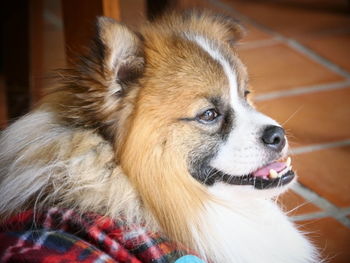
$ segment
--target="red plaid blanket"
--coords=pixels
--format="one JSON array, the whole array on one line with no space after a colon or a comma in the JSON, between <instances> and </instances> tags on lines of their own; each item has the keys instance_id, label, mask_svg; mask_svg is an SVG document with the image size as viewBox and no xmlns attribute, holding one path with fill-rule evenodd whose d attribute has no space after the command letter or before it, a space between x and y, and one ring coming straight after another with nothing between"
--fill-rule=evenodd
<instances>
[{"instance_id":1,"label":"red plaid blanket","mask_svg":"<svg viewBox=\"0 0 350 263\"><path fill-rule=\"evenodd\" d=\"M113 262L137 263L141 262L164 263L173 262L189 252L184 249L170 242L159 234L150 232L142 226L132 225L126 225L123 220L115 220L92 213L82 215L68 209L52 208L41 213L34 214L32 210L21 213L11 218L0 226L0 262L85 262L94 262L98 263ZM188 262L198 262L196 261L185 261ZM177 262L186 262L180 260Z\"/></svg>"}]
</instances>

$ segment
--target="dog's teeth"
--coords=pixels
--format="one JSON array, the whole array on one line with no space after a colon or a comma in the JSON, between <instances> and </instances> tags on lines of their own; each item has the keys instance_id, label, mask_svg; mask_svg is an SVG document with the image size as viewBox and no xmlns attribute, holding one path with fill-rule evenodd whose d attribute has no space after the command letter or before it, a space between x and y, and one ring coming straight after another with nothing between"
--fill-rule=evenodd
<instances>
[{"instance_id":1,"label":"dog's teeth","mask_svg":"<svg viewBox=\"0 0 350 263\"><path fill-rule=\"evenodd\" d=\"M289 156L286 161L286 165L288 168L291 164L291 159Z\"/></svg>"},{"instance_id":2,"label":"dog's teeth","mask_svg":"<svg viewBox=\"0 0 350 263\"><path fill-rule=\"evenodd\" d=\"M270 169L269 174L270 178L274 179L278 177L278 174L276 170L272 169Z\"/></svg>"}]
</instances>

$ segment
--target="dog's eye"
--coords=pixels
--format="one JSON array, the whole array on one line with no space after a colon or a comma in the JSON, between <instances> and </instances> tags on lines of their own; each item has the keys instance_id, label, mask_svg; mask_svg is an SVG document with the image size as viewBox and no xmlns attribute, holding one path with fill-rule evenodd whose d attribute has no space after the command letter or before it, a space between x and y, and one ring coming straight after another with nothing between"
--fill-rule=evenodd
<instances>
[{"instance_id":1,"label":"dog's eye","mask_svg":"<svg viewBox=\"0 0 350 263\"><path fill-rule=\"evenodd\" d=\"M244 97L247 98L247 97L251 92L249 90L245 90L244 93Z\"/></svg>"},{"instance_id":2,"label":"dog's eye","mask_svg":"<svg viewBox=\"0 0 350 263\"><path fill-rule=\"evenodd\" d=\"M214 109L210 109L206 110L206 111L202 113L197 117L199 121L206 123L209 123L215 120L219 115L219 113Z\"/></svg>"}]
</instances>

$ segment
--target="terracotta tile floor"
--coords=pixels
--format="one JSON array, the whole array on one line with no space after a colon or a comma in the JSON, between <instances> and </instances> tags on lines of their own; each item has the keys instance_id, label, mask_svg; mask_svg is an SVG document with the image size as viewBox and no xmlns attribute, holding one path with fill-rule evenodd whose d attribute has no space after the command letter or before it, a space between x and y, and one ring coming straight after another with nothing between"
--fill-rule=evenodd
<instances>
[{"instance_id":1,"label":"terracotta tile floor","mask_svg":"<svg viewBox=\"0 0 350 263\"><path fill-rule=\"evenodd\" d=\"M300 37L306 35L342 29L348 29L348 25L350 24L350 17L346 11L346 1L329 0L328 2L330 6L319 6L315 0L313 5L306 6L305 3L311 1L297 1L293 0L285 1L275 1L271 0L263 1L255 1L243 0L239 1L235 0L224 0L225 3L232 6L242 14L251 18L269 29L290 37ZM332 10L332 4L334 8Z\"/></svg>"},{"instance_id":2,"label":"terracotta tile floor","mask_svg":"<svg viewBox=\"0 0 350 263\"><path fill-rule=\"evenodd\" d=\"M271 100L266 100L255 103L259 109L283 124L290 136L289 139L293 147L304 145L332 142L348 139L350 134L350 103L350 85L345 88L332 90L278 98Z\"/></svg>"},{"instance_id":3,"label":"terracotta tile floor","mask_svg":"<svg viewBox=\"0 0 350 263\"><path fill-rule=\"evenodd\" d=\"M350 71L350 65L349 61L350 55L350 32L337 32L333 34L323 34L318 36L310 37L306 37L300 40L301 43L312 49L324 57L328 59L334 63L342 67L348 71Z\"/></svg>"},{"instance_id":4,"label":"terracotta tile floor","mask_svg":"<svg viewBox=\"0 0 350 263\"><path fill-rule=\"evenodd\" d=\"M239 49L239 55L248 67L251 81L250 82L257 94L288 89L295 87L307 86L317 84L324 84L343 80L343 77L340 76L328 70L328 69L295 50L282 43L277 43L267 46L243 49L243 48ZM243 43L241 47L245 47Z\"/></svg>"},{"instance_id":5,"label":"terracotta tile floor","mask_svg":"<svg viewBox=\"0 0 350 263\"><path fill-rule=\"evenodd\" d=\"M300 221L298 224L302 230L307 231L309 234L308 235L320 249L322 255L328 262L337 263L349 263L350 255L350 251L349 247L350 241L350 229L346 227L335 219L327 217L327 218L316 219L311 221Z\"/></svg>"},{"instance_id":6,"label":"terracotta tile floor","mask_svg":"<svg viewBox=\"0 0 350 263\"><path fill-rule=\"evenodd\" d=\"M299 176L299 180L301 183L336 205L343 208L350 207L350 178L348 168L349 170L350 150L350 146L345 146L343 147L338 147L327 149L301 154L296 155L293 157L295 168L298 172Z\"/></svg>"}]
</instances>

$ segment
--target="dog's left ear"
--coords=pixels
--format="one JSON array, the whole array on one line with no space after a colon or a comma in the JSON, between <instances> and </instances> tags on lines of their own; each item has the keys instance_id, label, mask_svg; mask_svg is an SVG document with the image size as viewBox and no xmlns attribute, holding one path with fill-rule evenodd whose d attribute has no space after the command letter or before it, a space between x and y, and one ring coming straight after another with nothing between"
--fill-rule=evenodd
<instances>
[{"instance_id":1,"label":"dog's left ear","mask_svg":"<svg viewBox=\"0 0 350 263\"><path fill-rule=\"evenodd\" d=\"M190 10L182 13L182 18L186 25L190 24L190 28L195 32L200 32L205 35L209 36L214 39L224 42L230 45L234 45L238 41L245 35L245 30L238 20L226 15L222 14L214 14L208 11L198 10Z\"/></svg>"},{"instance_id":2,"label":"dog's left ear","mask_svg":"<svg viewBox=\"0 0 350 263\"><path fill-rule=\"evenodd\" d=\"M120 84L126 83L135 79L142 73L144 68L143 45L141 36L137 34L124 25L110 18L104 17L99 17L97 21L97 32L94 41L94 45L92 49L93 53L99 57L101 66L107 80Z\"/></svg>"},{"instance_id":3,"label":"dog's left ear","mask_svg":"<svg viewBox=\"0 0 350 263\"><path fill-rule=\"evenodd\" d=\"M216 23L220 24L223 30L222 31L222 40L232 45L239 41L240 40L246 35L246 31L239 21L229 16L219 14L221 15L214 15L212 18L214 23Z\"/></svg>"}]
</instances>

